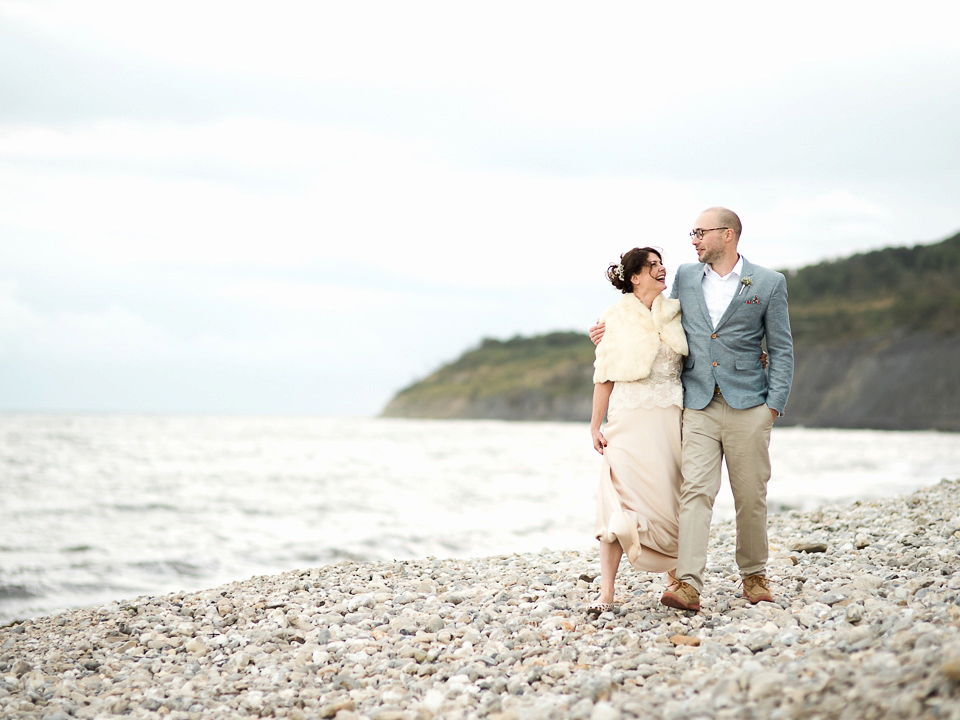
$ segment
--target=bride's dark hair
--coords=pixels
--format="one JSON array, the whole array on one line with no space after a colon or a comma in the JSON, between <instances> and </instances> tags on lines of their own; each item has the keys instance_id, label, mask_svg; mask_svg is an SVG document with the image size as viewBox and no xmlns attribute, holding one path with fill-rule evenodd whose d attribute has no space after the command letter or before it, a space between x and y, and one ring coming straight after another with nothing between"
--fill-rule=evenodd
<instances>
[{"instance_id":1,"label":"bride's dark hair","mask_svg":"<svg viewBox=\"0 0 960 720\"><path fill-rule=\"evenodd\" d=\"M651 247L633 248L620 256L620 264L610 264L606 271L606 278L619 290L625 294L633 292L633 285L630 278L644 269L651 254L655 255L662 261L662 255L660 251Z\"/></svg>"}]
</instances>

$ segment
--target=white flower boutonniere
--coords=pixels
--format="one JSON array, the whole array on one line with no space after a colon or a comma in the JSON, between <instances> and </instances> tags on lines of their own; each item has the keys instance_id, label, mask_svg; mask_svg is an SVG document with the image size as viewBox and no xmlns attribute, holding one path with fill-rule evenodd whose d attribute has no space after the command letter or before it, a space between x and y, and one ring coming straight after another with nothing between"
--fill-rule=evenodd
<instances>
[{"instance_id":1,"label":"white flower boutonniere","mask_svg":"<svg viewBox=\"0 0 960 720\"><path fill-rule=\"evenodd\" d=\"M744 277L741 281L741 287L737 295L741 295L745 288L752 286L753 282L750 277Z\"/></svg>"}]
</instances>

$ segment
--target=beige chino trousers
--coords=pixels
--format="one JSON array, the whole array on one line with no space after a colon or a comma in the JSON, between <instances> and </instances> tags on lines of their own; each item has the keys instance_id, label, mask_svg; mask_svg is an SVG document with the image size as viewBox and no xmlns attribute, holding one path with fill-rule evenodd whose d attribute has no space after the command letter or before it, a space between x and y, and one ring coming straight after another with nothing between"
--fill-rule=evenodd
<instances>
[{"instance_id":1,"label":"beige chino trousers","mask_svg":"<svg viewBox=\"0 0 960 720\"><path fill-rule=\"evenodd\" d=\"M718 393L703 410L685 408L683 412L681 463L682 479L679 514L679 540L676 576L702 593L713 507L721 484L721 463L725 458L735 505L737 532L736 559L742 576L763 572L768 556L766 491L771 472L769 449L773 418L767 404L741 410L730 407Z\"/></svg>"}]
</instances>

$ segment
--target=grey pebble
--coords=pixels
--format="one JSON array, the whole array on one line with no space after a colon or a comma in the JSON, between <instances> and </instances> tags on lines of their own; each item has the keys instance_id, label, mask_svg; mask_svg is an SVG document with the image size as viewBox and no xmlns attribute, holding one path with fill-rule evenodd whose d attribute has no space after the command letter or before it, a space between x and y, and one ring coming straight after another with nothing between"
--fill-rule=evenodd
<instances>
[{"instance_id":1,"label":"grey pebble","mask_svg":"<svg viewBox=\"0 0 960 720\"><path fill-rule=\"evenodd\" d=\"M838 592L830 592L821 596L818 601L826 605L831 606L838 604L847 598L845 594Z\"/></svg>"}]
</instances>

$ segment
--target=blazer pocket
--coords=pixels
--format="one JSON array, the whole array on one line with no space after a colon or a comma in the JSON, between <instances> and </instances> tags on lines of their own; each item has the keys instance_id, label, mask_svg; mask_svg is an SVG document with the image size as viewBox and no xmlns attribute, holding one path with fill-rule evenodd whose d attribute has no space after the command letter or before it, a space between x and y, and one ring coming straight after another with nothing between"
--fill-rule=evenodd
<instances>
[{"instance_id":1,"label":"blazer pocket","mask_svg":"<svg viewBox=\"0 0 960 720\"><path fill-rule=\"evenodd\" d=\"M694 366L695 361L694 360L691 356L687 356L684 361L684 368L689 369L693 368Z\"/></svg>"},{"instance_id":2,"label":"blazer pocket","mask_svg":"<svg viewBox=\"0 0 960 720\"><path fill-rule=\"evenodd\" d=\"M762 364L758 358L754 359L739 359L735 361L735 368L738 370L758 370L762 369Z\"/></svg>"}]
</instances>

